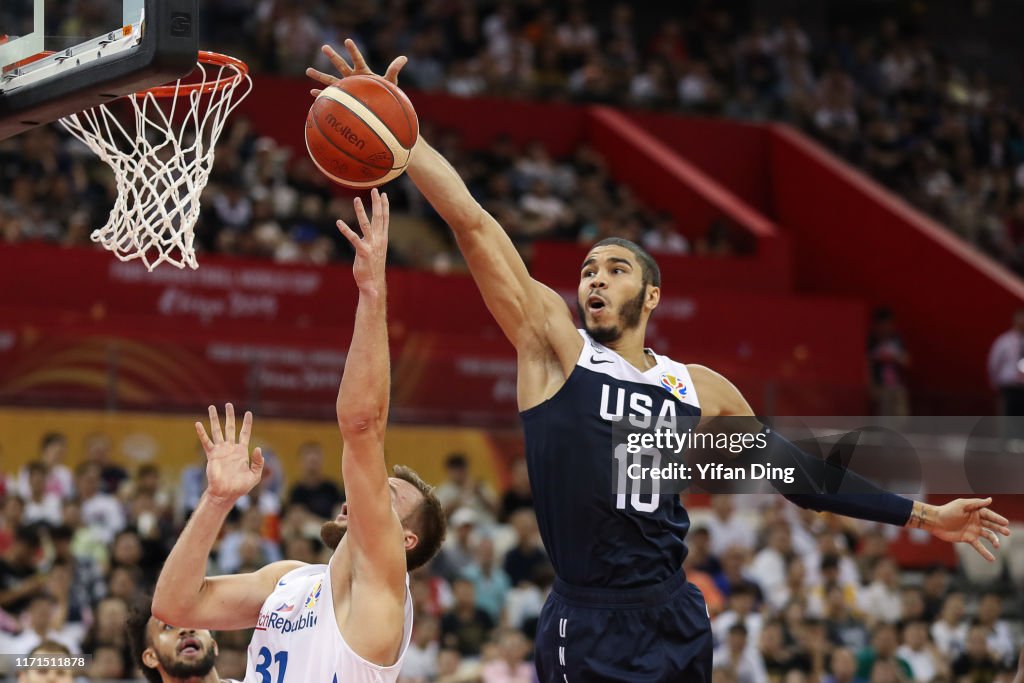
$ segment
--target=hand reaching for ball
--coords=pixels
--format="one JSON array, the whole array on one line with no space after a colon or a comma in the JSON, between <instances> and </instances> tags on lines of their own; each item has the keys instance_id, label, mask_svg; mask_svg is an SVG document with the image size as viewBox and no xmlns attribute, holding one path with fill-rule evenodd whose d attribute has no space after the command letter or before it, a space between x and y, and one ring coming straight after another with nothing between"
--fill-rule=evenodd
<instances>
[{"instance_id":1,"label":"hand reaching for ball","mask_svg":"<svg viewBox=\"0 0 1024 683\"><path fill-rule=\"evenodd\" d=\"M353 39L346 39L345 46L351 59L351 66L331 45L323 45L322 50L323 54L329 59L341 75L340 77L332 76L312 68L306 69L306 75L311 78L328 87L334 85L346 77L357 75L376 75L368 66ZM405 56L399 56L388 66L383 78L396 86L399 73L408 61ZM312 89L311 93L315 98L321 93L321 89Z\"/></svg>"}]
</instances>

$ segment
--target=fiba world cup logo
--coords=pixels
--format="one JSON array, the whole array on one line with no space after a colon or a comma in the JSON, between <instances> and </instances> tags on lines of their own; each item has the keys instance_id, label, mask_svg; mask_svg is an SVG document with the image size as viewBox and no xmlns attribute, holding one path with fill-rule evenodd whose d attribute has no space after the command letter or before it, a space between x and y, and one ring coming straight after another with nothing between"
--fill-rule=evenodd
<instances>
[{"instance_id":1,"label":"fiba world cup logo","mask_svg":"<svg viewBox=\"0 0 1024 683\"><path fill-rule=\"evenodd\" d=\"M680 401L684 401L687 393L687 387L684 381L669 373L663 373L661 376L661 386Z\"/></svg>"},{"instance_id":2,"label":"fiba world cup logo","mask_svg":"<svg viewBox=\"0 0 1024 683\"><path fill-rule=\"evenodd\" d=\"M321 595L322 589L322 578L315 586L308 597L304 605L304 609L312 609Z\"/></svg>"}]
</instances>

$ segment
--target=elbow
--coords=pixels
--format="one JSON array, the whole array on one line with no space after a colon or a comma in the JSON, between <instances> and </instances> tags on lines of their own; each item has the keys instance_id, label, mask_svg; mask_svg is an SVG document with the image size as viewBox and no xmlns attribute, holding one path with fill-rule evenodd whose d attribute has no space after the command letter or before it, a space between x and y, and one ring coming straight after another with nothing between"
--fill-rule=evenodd
<instances>
[{"instance_id":1,"label":"elbow","mask_svg":"<svg viewBox=\"0 0 1024 683\"><path fill-rule=\"evenodd\" d=\"M383 411L363 410L359 411L339 411L338 418L339 427L343 438L347 440L377 433L381 430L383 423Z\"/></svg>"},{"instance_id":2,"label":"elbow","mask_svg":"<svg viewBox=\"0 0 1024 683\"><path fill-rule=\"evenodd\" d=\"M180 601L176 601L166 594L166 591L161 591L159 584L154 592L151 608L152 615L163 623L170 624L175 624L184 623L185 612L182 608Z\"/></svg>"}]
</instances>

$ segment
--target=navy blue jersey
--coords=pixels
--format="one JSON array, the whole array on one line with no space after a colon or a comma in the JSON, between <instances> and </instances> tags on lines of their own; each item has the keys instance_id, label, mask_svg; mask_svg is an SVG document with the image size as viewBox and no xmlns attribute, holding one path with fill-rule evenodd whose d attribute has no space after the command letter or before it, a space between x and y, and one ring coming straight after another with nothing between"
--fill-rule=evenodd
<instances>
[{"instance_id":1,"label":"navy blue jersey","mask_svg":"<svg viewBox=\"0 0 1024 683\"><path fill-rule=\"evenodd\" d=\"M627 588L647 586L667 580L679 571L686 553L684 539L689 527L689 518L677 495L653 495L649 493L614 493L613 478L628 465L630 455L613 450L612 422L621 417L639 424L663 416L699 418L700 406L686 366L652 352L657 365L642 373L614 351L594 341L580 330L585 342L577 364L561 389L550 399L522 413L527 461L540 532L559 579L576 586Z\"/></svg>"}]
</instances>

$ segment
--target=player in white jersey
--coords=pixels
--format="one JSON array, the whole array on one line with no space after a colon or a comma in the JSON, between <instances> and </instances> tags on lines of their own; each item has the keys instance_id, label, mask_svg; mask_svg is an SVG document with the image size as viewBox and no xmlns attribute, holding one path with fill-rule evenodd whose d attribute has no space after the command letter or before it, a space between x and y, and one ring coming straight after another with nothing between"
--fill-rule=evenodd
<instances>
[{"instance_id":1,"label":"player in white jersey","mask_svg":"<svg viewBox=\"0 0 1024 683\"><path fill-rule=\"evenodd\" d=\"M256 628L248 652L245 683L390 683L396 681L412 631L412 607L407 572L427 562L439 549L445 530L444 514L433 490L408 468L395 467L395 477L387 477L383 446L388 411L390 380L386 318L385 261L389 218L387 197L372 191L373 219L368 218L360 200L354 200L362 238L340 220L337 225L356 250L353 272L359 291L354 331L338 396L337 413L344 444L342 471L348 500L337 518L322 525L321 537L335 551L328 565L309 565L294 561L279 561L250 574L203 577L210 551L233 504L260 481L264 462L259 448L248 454L252 417L247 412L236 441L233 407L227 404L223 433L215 407L210 407L211 435L197 422L196 428L208 458L207 471L209 486L163 567L154 595L153 615L166 624L215 630Z\"/></svg>"}]
</instances>

